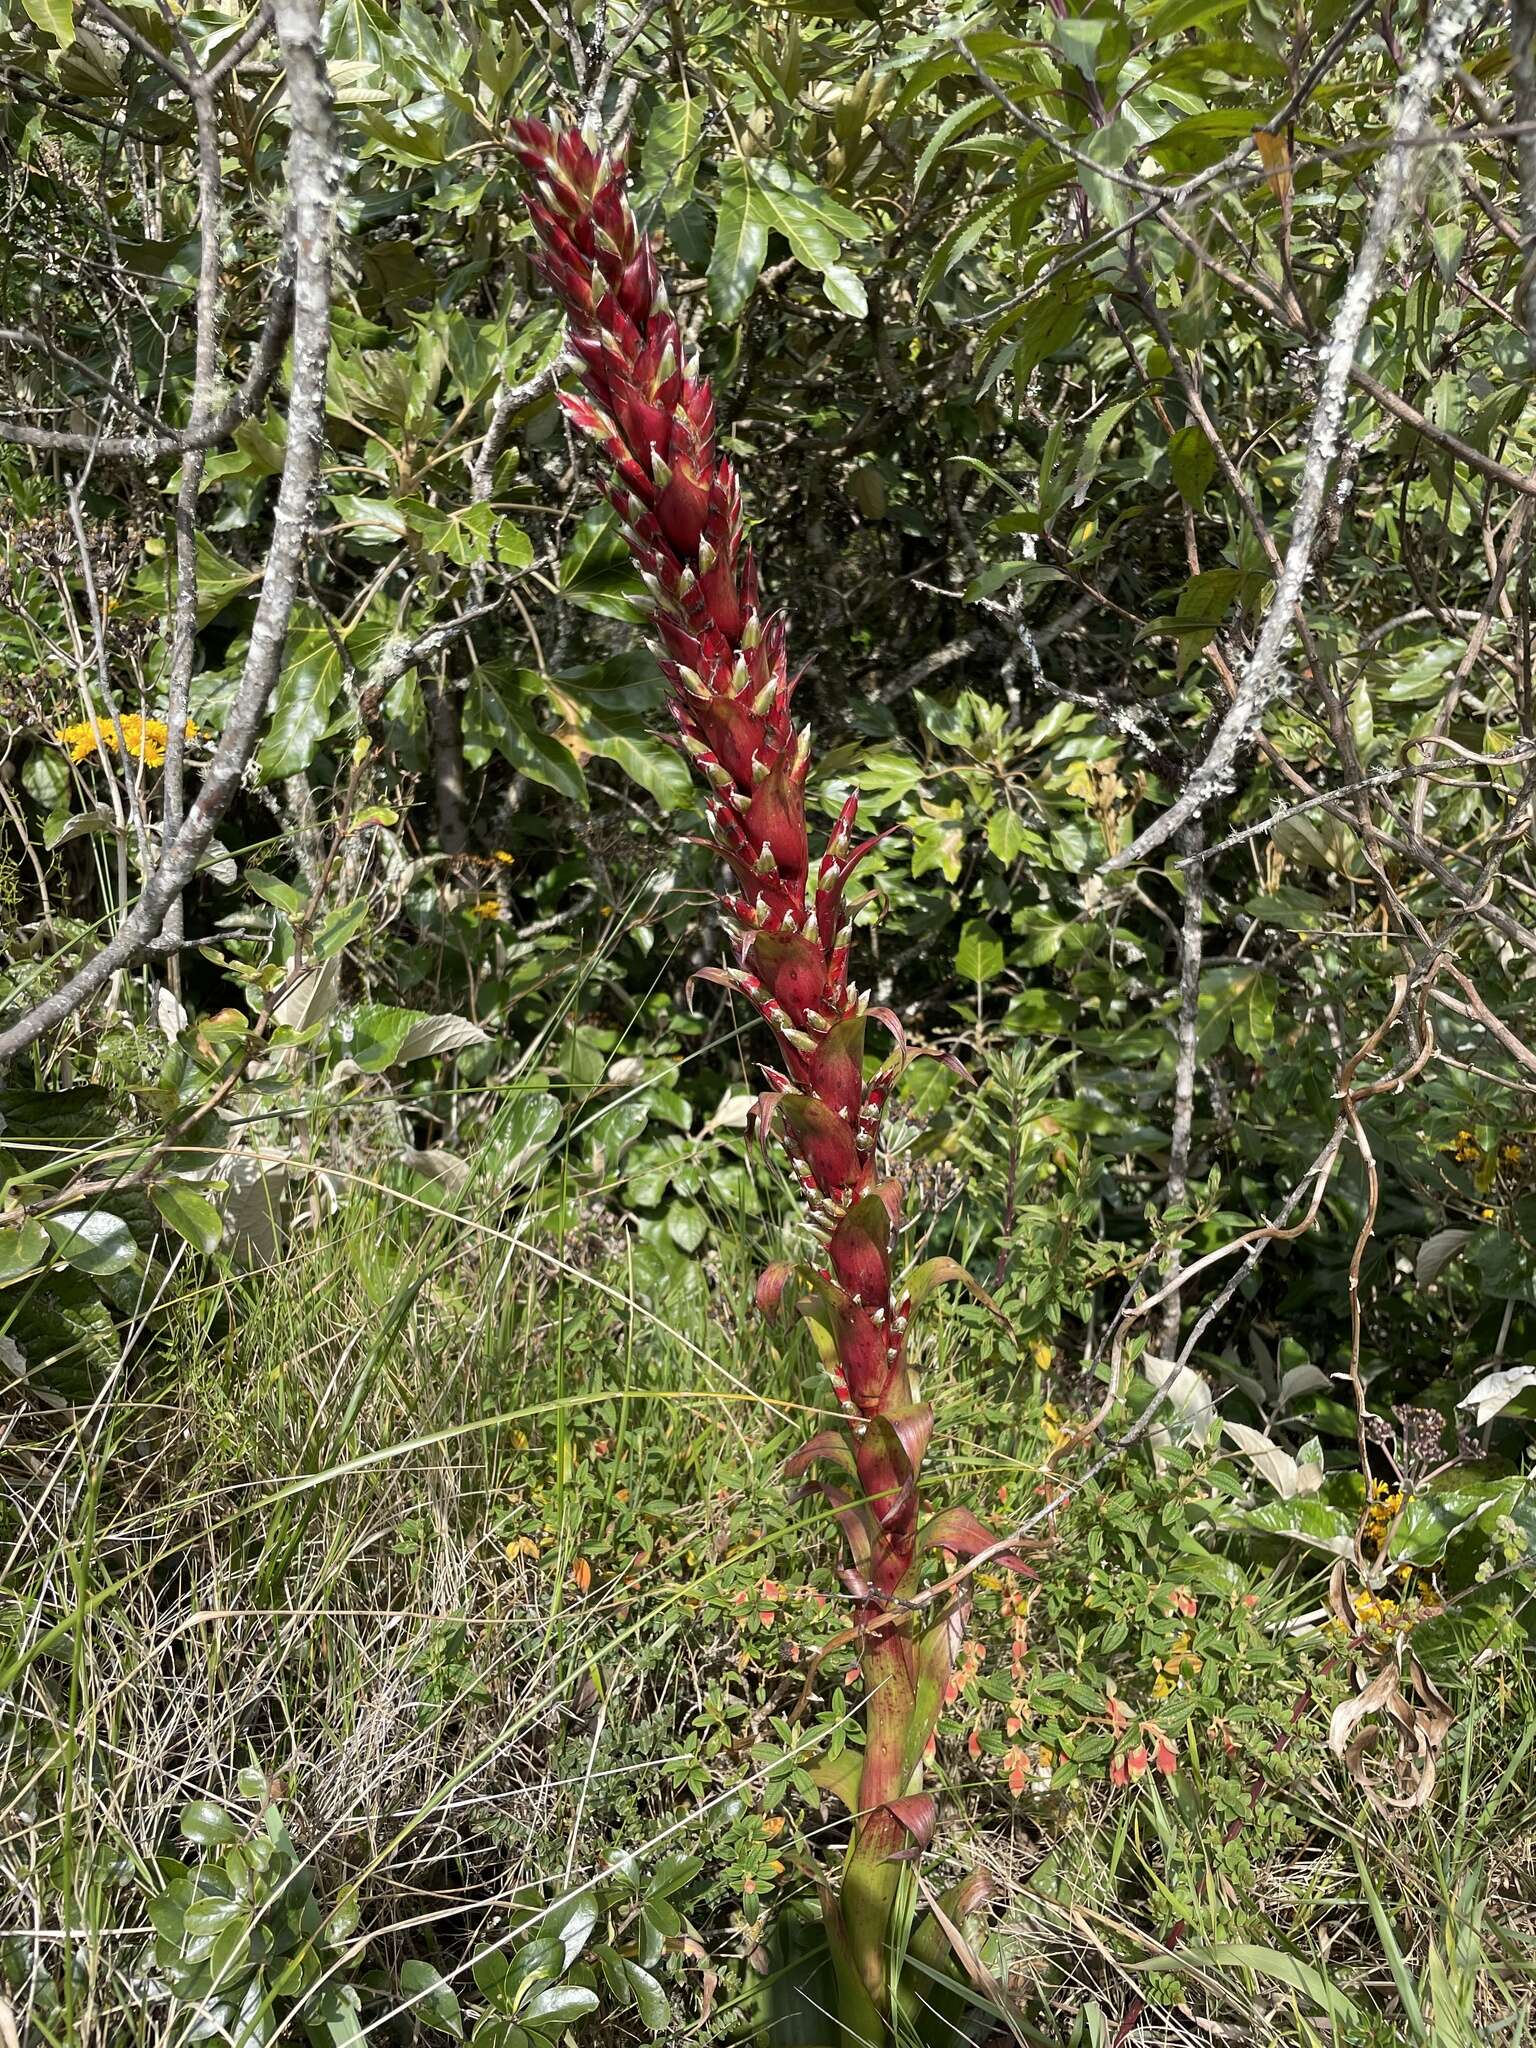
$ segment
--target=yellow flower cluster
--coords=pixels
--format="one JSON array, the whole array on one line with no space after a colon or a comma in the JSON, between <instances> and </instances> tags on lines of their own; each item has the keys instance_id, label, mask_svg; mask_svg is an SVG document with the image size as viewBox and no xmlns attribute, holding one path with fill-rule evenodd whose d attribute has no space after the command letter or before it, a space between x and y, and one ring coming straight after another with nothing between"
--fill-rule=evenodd
<instances>
[{"instance_id":1,"label":"yellow flower cluster","mask_svg":"<svg viewBox=\"0 0 1536 2048\"><path fill-rule=\"evenodd\" d=\"M1387 1481L1378 1480L1373 1483L1363 1519L1361 1535L1362 1546L1377 1554L1383 1548L1392 1525L1404 1504L1404 1496L1401 1490L1394 1490Z\"/></svg>"},{"instance_id":2,"label":"yellow flower cluster","mask_svg":"<svg viewBox=\"0 0 1536 2048\"><path fill-rule=\"evenodd\" d=\"M1482 1150L1469 1129L1459 1129L1452 1144L1444 1148L1457 1163L1465 1165L1473 1165L1481 1162L1483 1155Z\"/></svg>"},{"instance_id":3,"label":"yellow flower cluster","mask_svg":"<svg viewBox=\"0 0 1536 2048\"><path fill-rule=\"evenodd\" d=\"M164 764L170 729L164 721L128 714L120 720L122 739L128 756L154 769ZM71 761L78 764L95 755L99 746L114 755L118 750L118 728L109 720L88 719L56 730L53 737L68 750ZM197 726L190 720L185 724L185 738L193 741L199 737Z\"/></svg>"}]
</instances>

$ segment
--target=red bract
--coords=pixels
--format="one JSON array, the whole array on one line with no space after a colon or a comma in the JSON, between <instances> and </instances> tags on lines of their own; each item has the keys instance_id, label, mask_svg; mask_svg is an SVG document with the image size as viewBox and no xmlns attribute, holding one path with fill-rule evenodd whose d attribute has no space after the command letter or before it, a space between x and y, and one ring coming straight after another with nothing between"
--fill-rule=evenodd
<instances>
[{"instance_id":1,"label":"red bract","mask_svg":"<svg viewBox=\"0 0 1536 2048\"><path fill-rule=\"evenodd\" d=\"M735 960L703 974L749 1000L773 1032L779 1053L756 1117L761 1138L781 1143L804 1190L822 1256L815 1265L771 1268L757 1294L770 1313L794 1301L809 1322L846 1418L846 1433L822 1432L792 1462L792 1475L833 1467L814 1483L848 1539L863 1669L872 1686L862 1771L848 1798L856 1823L839 1896L826 1904L847 2039L880 2040L893 2024L889 1928L904 1863L920 1853L933 1831L933 1801L920 1787L963 1618L963 1593L931 1617L908 1608L926 1555L951 1564L990 1546L990 1533L964 1508L923 1517L918 1476L933 1422L906 1355L909 1313L938 1280L958 1274L950 1261L932 1261L897 1288L892 1261L901 1223L901 1189L878 1166L883 1106L908 1057L898 1020L870 1006L850 980L849 880L878 841L854 839L859 798L849 795L819 851L812 847L804 805L811 735L794 724L784 616L765 608L735 472L716 446L713 397L681 332L627 197L623 152L604 153L575 131L521 121L513 132L538 242L537 265L565 311L586 394L561 397L570 418L598 444L608 468L603 484L650 594L656 647L678 740L706 784L711 841L735 882L721 900ZM866 1079L866 1033L871 1018L895 1039L893 1055Z\"/></svg>"}]
</instances>

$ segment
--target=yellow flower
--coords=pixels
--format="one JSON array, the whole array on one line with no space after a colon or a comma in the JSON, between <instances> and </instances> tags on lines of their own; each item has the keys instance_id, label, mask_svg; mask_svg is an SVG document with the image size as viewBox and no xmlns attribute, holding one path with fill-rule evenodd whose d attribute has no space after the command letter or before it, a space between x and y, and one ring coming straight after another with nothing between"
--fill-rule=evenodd
<instances>
[{"instance_id":1,"label":"yellow flower","mask_svg":"<svg viewBox=\"0 0 1536 2048\"><path fill-rule=\"evenodd\" d=\"M128 714L120 720L123 745L128 756L156 769L164 764L170 730L164 721ZM55 730L54 738L68 750L72 762L79 764L97 753L98 746L114 754L118 752L118 727L108 720L89 719ZM199 737L198 729L190 719L185 726L185 738L193 741Z\"/></svg>"},{"instance_id":2,"label":"yellow flower","mask_svg":"<svg viewBox=\"0 0 1536 2048\"><path fill-rule=\"evenodd\" d=\"M1362 1542L1374 1552L1380 1552L1384 1546L1393 1523L1404 1505L1404 1495L1401 1490L1395 1490L1385 1481L1374 1481L1364 1513L1362 1527Z\"/></svg>"},{"instance_id":3,"label":"yellow flower","mask_svg":"<svg viewBox=\"0 0 1536 2048\"><path fill-rule=\"evenodd\" d=\"M496 896L486 896L479 899L473 904L466 907L466 915L479 920L495 920L502 916L502 907Z\"/></svg>"},{"instance_id":4,"label":"yellow flower","mask_svg":"<svg viewBox=\"0 0 1536 2048\"><path fill-rule=\"evenodd\" d=\"M495 863L509 866L514 864L514 856L507 850L497 850L493 852L492 858Z\"/></svg>"},{"instance_id":5,"label":"yellow flower","mask_svg":"<svg viewBox=\"0 0 1536 2048\"><path fill-rule=\"evenodd\" d=\"M1048 1402L1043 1405L1042 1414L1048 1447L1053 1452L1074 1442L1075 1432L1069 1427L1065 1426L1056 1404Z\"/></svg>"}]
</instances>

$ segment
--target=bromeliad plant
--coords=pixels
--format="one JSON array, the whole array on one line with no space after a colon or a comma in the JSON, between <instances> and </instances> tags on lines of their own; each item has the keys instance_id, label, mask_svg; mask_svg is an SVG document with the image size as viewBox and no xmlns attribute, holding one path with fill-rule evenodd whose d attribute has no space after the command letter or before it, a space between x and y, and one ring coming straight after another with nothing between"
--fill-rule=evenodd
<instances>
[{"instance_id":1,"label":"bromeliad plant","mask_svg":"<svg viewBox=\"0 0 1536 2048\"><path fill-rule=\"evenodd\" d=\"M993 1547L994 1536L962 1505L926 1513L919 1478L934 1421L909 1353L909 1318L928 1292L962 1271L949 1259L930 1260L898 1282L892 1260L902 1225L902 1188L881 1172L881 1113L909 1057L898 1019L863 996L849 977L854 912L848 884L876 841L855 842L858 795L850 795L814 859L804 806L811 736L793 723L784 616L765 610L733 465L716 450L712 395L681 335L651 251L628 202L623 154L601 152L581 132L522 122L514 130L544 277L563 306L586 394L562 396L569 417L597 443L611 468L603 485L651 594L655 641L679 741L707 783L711 841L735 879L721 900L737 958L705 975L749 1000L772 1030L781 1058L757 1107L759 1133L780 1141L804 1192L819 1259L770 1269L759 1284L759 1305L773 1313L796 1302L811 1326L842 1412L840 1425L815 1435L789 1462L791 1477L812 1472L847 1541L861 1669L868 1689L865 1746L835 1789L854 1815L838 1893L824 1900L845 2044L894 2040L904 2010L921 2002L899 1983L901 1957L915 1948L931 1969L944 1961L944 1925L963 1918L983 1894L976 1883L960 1887L915 1929L916 1864L933 1833L936 1804L923 1779L964 1621L964 1591L915 1607L926 1574ZM872 1022L891 1033L893 1053L867 1077L866 1036Z\"/></svg>"}]
</instances>

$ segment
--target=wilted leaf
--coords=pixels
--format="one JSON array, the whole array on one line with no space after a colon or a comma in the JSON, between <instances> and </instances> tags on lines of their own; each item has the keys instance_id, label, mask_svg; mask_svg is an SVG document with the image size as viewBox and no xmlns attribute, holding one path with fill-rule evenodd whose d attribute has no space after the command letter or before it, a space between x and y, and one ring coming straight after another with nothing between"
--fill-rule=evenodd
<instances>
[{"instance_id":1,"label":"wilted leaf","mask_svg":"<svg viewBox=\"0 0 1536 2048\"><path fill-rule=\"evenodd\" d=\"M1474 1421L1479 1428L1483 1427L1526 1391L1536 1387L1536 1366L1522 1366L1497 1370L1484 1376L1457 1402L1458 1407L1474 1409Z\"/></svg>"}]
</instances>

